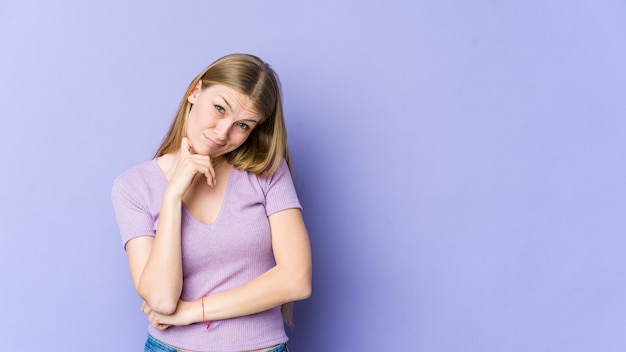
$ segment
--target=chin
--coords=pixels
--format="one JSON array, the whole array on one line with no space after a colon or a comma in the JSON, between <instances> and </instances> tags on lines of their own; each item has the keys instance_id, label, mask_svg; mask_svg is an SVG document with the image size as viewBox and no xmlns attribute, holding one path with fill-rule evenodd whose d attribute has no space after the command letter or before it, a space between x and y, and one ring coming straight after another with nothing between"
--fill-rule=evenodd
<instances>
[{"instance_id":1,"label":"chin","mask_svg":"<svg viewBox=\"0 0 626 352\"><path fill-rule=\"evenodd\" d=\"M210 158L215 159L223 156L228 152L218 151L220 152L215 151L217 152L210 152L207 154Z\"/></svg>"}]
</instances>

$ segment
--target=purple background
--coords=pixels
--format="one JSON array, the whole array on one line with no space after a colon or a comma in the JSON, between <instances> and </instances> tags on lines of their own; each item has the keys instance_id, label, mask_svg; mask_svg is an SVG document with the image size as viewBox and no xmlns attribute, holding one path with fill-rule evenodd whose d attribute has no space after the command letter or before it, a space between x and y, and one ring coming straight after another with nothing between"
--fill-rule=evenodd
<instances>
[{"instance_id":1,"label":"purple background","mask_svg":"<svg viewBox=\"0 0 626 352\"><path fill-rule=\"evenodd\" d=\"M0 290L2 350L41 351L141 351L147 325L131 283L109 197L113 178L124 170L151 157L166 130L188 81L211 61L230 52L256 53L274 66L282 79L296 180L314 250L314 296L296 306L297 327L290 333L292 351L626 351L626 161L626 4L621 1L314 1L296 4L290 1L27 1L0 2L0 128L1 198Z\"/></svg>"}]
</instances>

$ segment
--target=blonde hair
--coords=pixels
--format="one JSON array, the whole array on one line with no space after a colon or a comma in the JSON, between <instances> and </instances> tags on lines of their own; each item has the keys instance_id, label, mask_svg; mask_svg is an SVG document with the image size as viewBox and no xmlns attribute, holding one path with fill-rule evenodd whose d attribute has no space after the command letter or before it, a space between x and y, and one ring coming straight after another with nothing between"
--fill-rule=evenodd
<instances>
[{"instance_id":1,"label":"blonde hair","mask_svg":"<svg viewBox=\"0 0 626 352\"><path fill-rule=\"evenodd\" d=\"M178 151L187 131L187 118L192 105L188 100L189 96L201 80L203 89L215 84L224 85L248 96L252 102L255 110L261 115L262 120L253 130L245 142L237 149L225 155L226 160L237 168L251 172L261 177L271 176L278 168L283 157L291 169L282 105L280 82L274 70L266 63L256 56L245 54L230 54L215 61L191 81L181 101L174 119L154 157L159 157L165 154ZM292 303L282 304L281 311L285 323L289 326L293 327Z\"/></svg>"},{"instance_id":2,"label":"blonde hair","mask_svg":"<svg viewBox=\"0 0 626 352\"><path fill-rule=\"evenodd\" d=\"M203 89L215 84L223 85L233 89L249 97L255 110L261 115L261 121L253 130L245 142L237 149L225 155L226 160L234 166L239 169L254 173L261 177L271 176L278 168L283 157L290 169L289 153L287 143L287 135L284 120L280 87L280 83L276 74L272 68L258 57L247 54L233 54L222 57L214 62L191 81L182 99L174 119L154 157L158 157L178 150L187 130L187 117L192 105L187 98L200 81Z\"/></svg>"}]
</instances>

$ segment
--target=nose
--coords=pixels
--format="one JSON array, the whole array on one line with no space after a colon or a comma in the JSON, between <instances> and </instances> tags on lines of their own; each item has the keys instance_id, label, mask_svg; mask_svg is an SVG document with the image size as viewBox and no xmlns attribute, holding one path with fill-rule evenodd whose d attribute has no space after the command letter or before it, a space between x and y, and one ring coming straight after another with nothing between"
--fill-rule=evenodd
<instances>
[{"instance_id":1,"label":"nose","mask_svg":"<svg viewBox=\"0 0 626 352\"><path fill-rule=\"evenodd\" d=\"M229 119L223 119L219 121L218 122L215 127L214 130L218 138L222 140L226 140L230 131L232 125Z\"/></svg>"}]
</instances>

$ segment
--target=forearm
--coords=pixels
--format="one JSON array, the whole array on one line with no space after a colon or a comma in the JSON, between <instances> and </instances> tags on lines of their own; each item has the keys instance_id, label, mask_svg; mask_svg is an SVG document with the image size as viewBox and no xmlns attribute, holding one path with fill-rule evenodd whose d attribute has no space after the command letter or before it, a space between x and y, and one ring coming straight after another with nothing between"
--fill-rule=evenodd
<instances>
[{"instance_id":1,"label":"forearm","mask_svg":"<svg viewBox=\"0 0 626 352\"><path fill-rule=\"evenodd\" d=\"M170 197L166 195L163 200L160 214L158 227L148 259L142 273L137 290L141 297L155 310L165 314L170 314L175 311L182 289L182 265L181 242L181 222L182 202L180 197Z\"/></svg>"},{"instance_id":2,"label":"forearm","mask_svg":"<svg viewBox=\"0 0 626 352\"><path fill-rule=\"evenodd\" d=\"M195 323L221 320L254 314L279 306L285 303L307 298L310 294L310 276L303 277L299 286L295 281L289 285L285 284L288 280L286 273L280 268L275 267L259 277L240 287L217 294L204 297L194 301L187 301L179 300L174 314L164 314L155 310L147 303L142 304L142 310L147 316L152 325L159 329L165 329L172 325L179 326L189 325Z\"/></svg>"},{"instance_id":3,"label":"forearm","mask_svg":"<svg viewBox=\"0 0 626 352\"><path fill-rule=\"evenodd\" d=\"M204 315L206 320L220 320L253 314L279 306L283 304L308 298L310 294L310 276L304 274L298 275L284 268L274 267L262 275L246 284L236 288L204 298Z\"/></svg>"},{"instance_id":4,"label":"forearm","mask_svg":"<svg viewBox=\"0 0 626 352\"><path fill-rule=\"evenodd\" d=\"M207 321L223 320L258 313L291 302L309 298L311 291L311 266L310 257L301 261L301 265L278 265L244 285L219 293L201 298L194 301L187 301L179 300L174 313L163 313L153 309L148 302L144 303L142 310L148 317L153 326L163 330L172 325L180 326Z\"/></svg>"},{"instance_id":5,"label":"forearm","mask_svg":"<svg viewBox=\"0 0 626 352\"><path fill-rule=\"evenodd\" d=\"M175 314L165 316L151 314L151 321L155 326L168 325L186 325L203 321L221 320L258 313L287 303L308 298L311 292L312 262L308 237L299 209L290 209L270 216L270 223L272 231L272 243L276 265L261 275L241 286L194 301L179 301Z\"/></svg>"},{"instance_id":6,"label":"forearm","mask_svg":"<svg viewBox=\"0 0 626 352\"><path fill-rule=\"evenodd\" d=\"M308 298L311 292L311 285L312 267L310 245L307 232L299 209L289 209L270 215L269 219L272 236L272 248L276 262L275 266L256 278L241 286L224 292L206 297L204 303L204 312L207 320L218 320L257 313L286 303Z\"/></svg>"}]
</instances>

